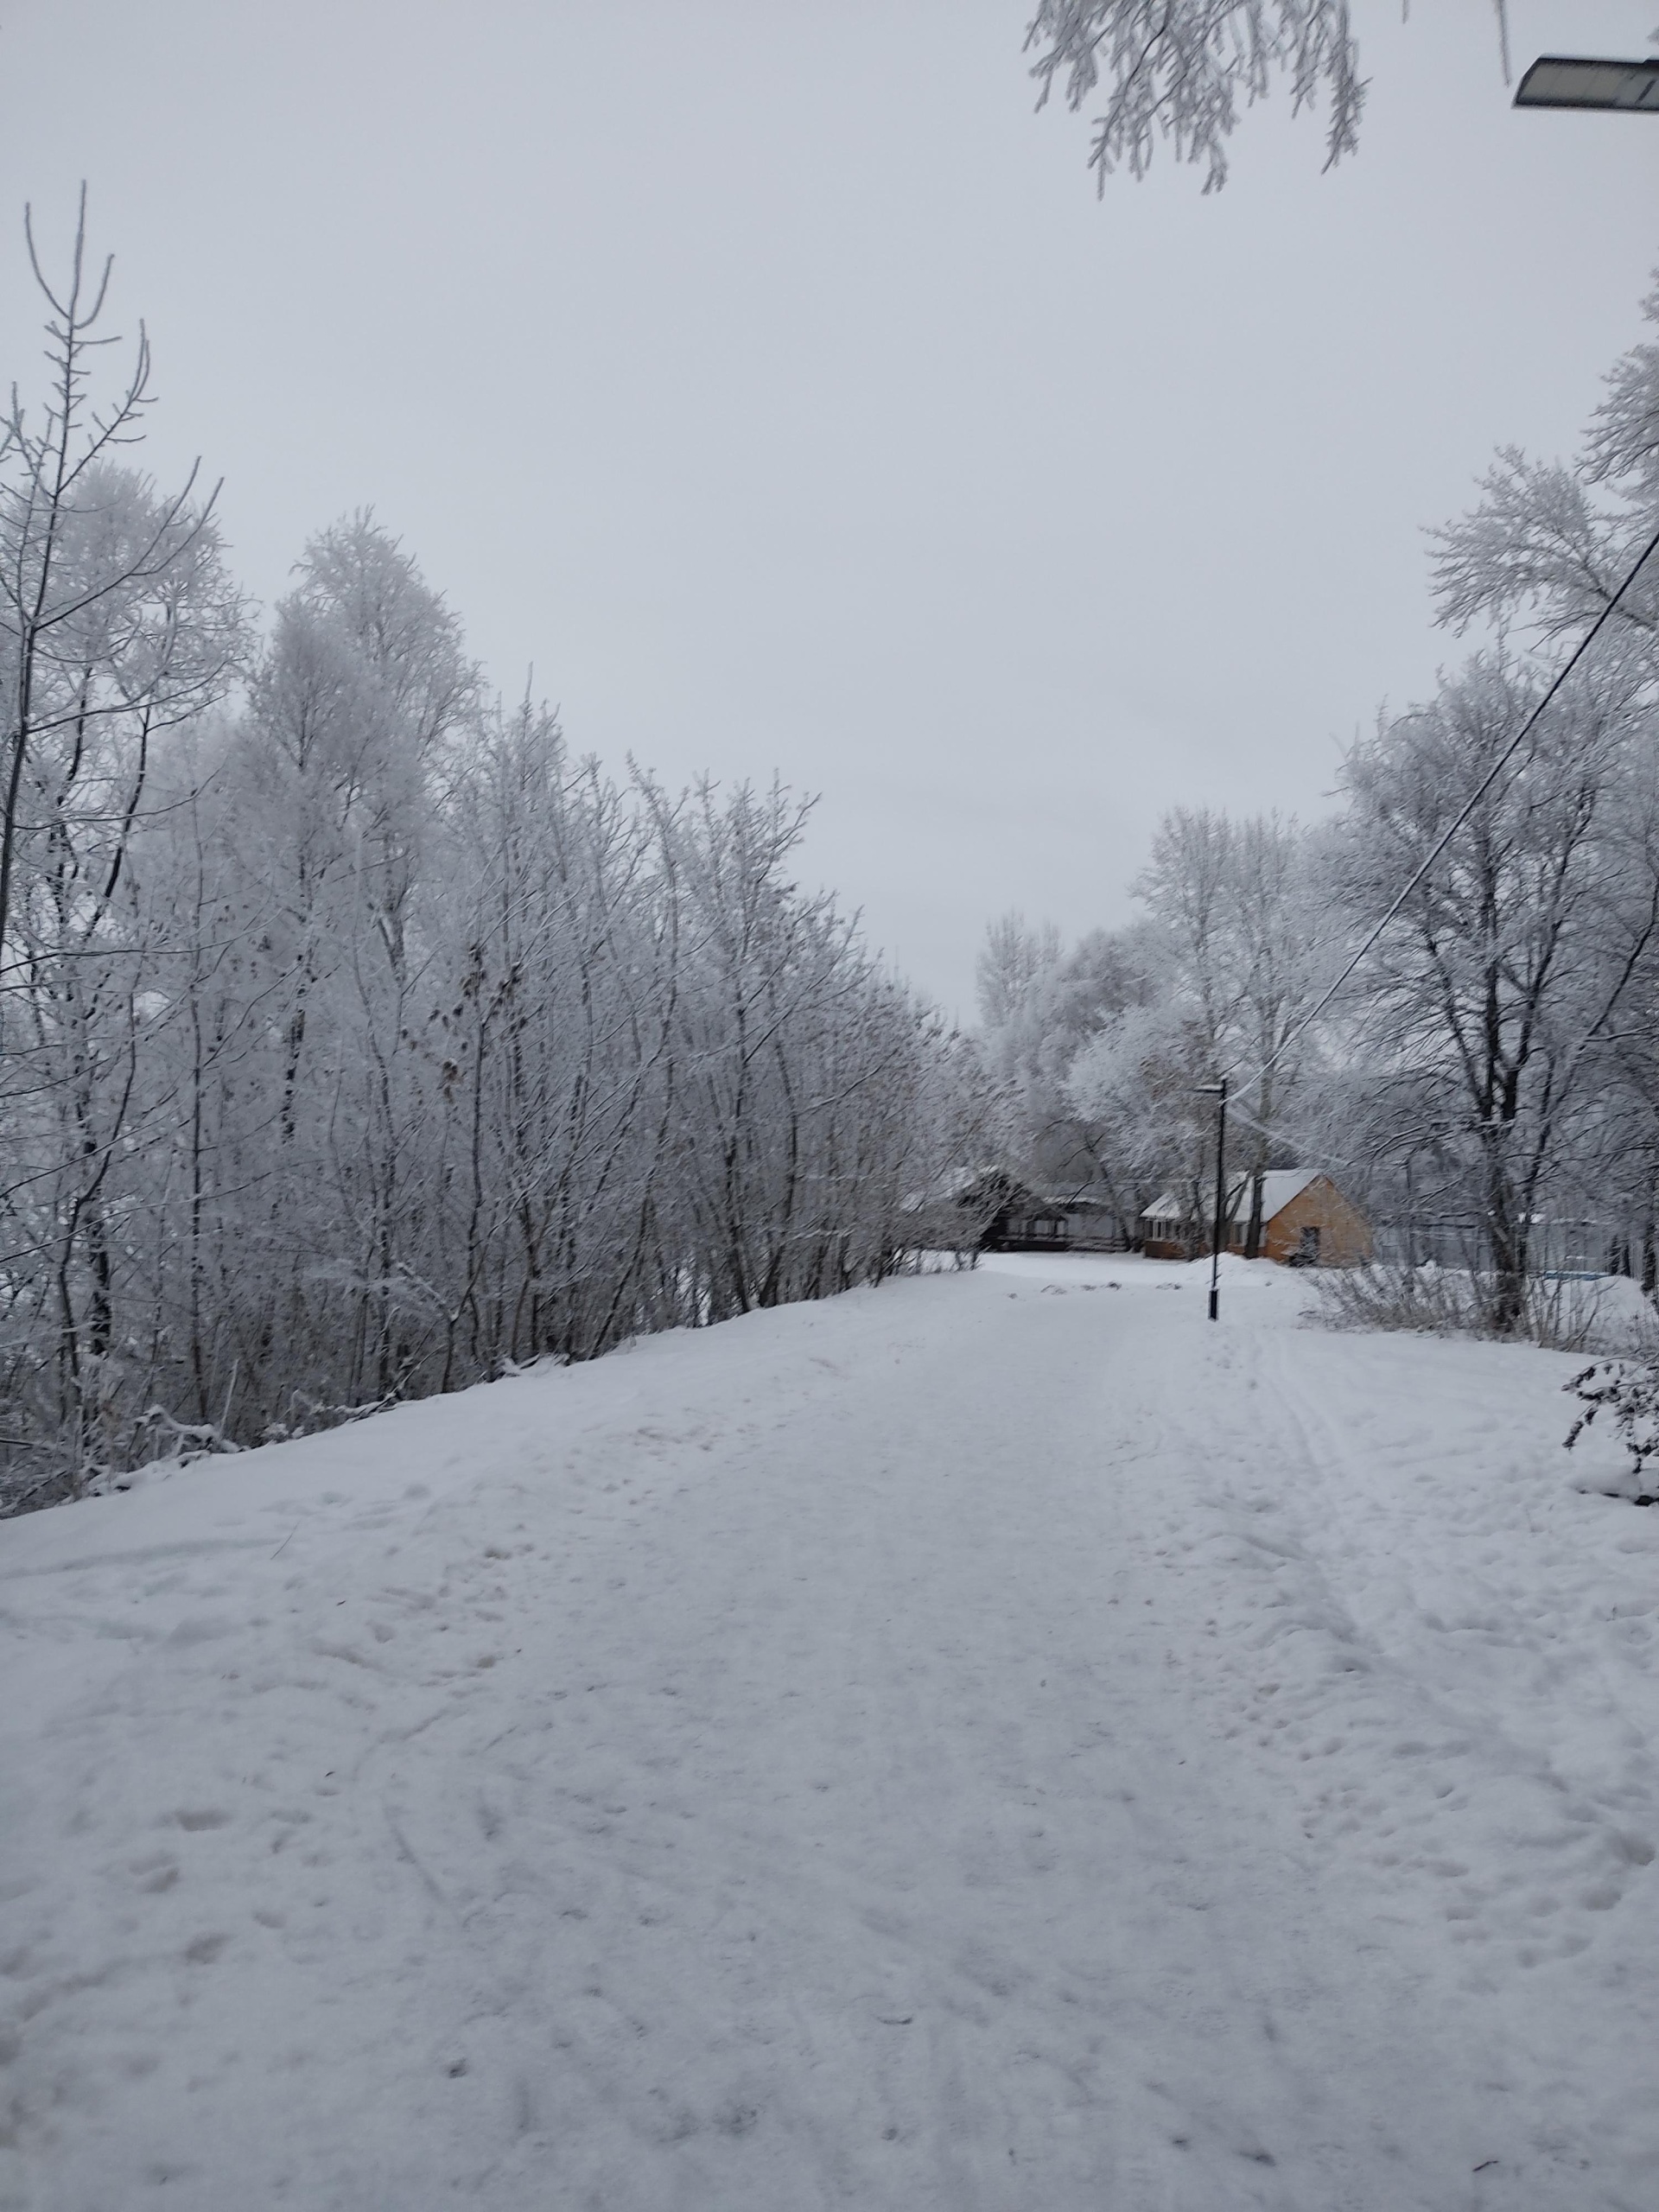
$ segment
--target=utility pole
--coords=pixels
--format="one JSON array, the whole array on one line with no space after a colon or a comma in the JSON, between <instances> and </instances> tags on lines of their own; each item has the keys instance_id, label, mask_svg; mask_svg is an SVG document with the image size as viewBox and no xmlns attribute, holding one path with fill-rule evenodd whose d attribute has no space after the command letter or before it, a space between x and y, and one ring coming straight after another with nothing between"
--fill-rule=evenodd
<instances>
[{"instance_id":1,"label":"utility pole","mask_svg":"<svg viewBox=\"0 0 1659 2212\"><path fill-rule=\"evenodd\" d=\"M1208 1317L1212 1323L1218 1320L1219 1264L1226 1224L1225 1140L1228 1078L1224 1076L1215 1084L1195 1086L1198 1095L1216 1096L1217 1103L1215 1200L1211 1280L1210 1287Z\"/></svg>"}]
</instances>

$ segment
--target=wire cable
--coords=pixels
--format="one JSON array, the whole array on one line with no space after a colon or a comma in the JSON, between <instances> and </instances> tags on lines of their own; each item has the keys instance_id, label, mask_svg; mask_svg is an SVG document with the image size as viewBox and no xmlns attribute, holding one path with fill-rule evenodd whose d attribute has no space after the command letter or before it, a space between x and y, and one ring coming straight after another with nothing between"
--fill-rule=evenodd
<instances>
[{"instance_id":1,"label":"wire cable","mask_svg":"<svg viewBox=\"0 0 1659 2212\"><path fill-rule=\"evenodd\" d=\"M1330 1004L1370 951L1524 742L1605 625L1608 622L1659 544L1659 531L1656 531L1611 599L1556 676L1544 695L1372 930L1307 1014L1296 1022L1267 1059L1240 1082L1241 1090L1270 1071L1287 1051ZM1235 1061L1224 1073L1230 1084L1243 1061Z\"/></svg>"}]
</instances>

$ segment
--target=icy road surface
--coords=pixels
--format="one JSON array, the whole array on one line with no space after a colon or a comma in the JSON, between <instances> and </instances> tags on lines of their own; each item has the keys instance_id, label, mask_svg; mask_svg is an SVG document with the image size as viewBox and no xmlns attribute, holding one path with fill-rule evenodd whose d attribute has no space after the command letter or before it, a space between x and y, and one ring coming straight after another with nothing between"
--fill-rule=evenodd
<instances>
[{"instance_id":1,"label":"icy road surface","mask_svg":"<svg viewBox=\"0 0 1659 2212\"><path fill-rule=\"evenodd\" d=\"M922 2212L1653 2211L1659 2203L1659 1515L1576 1491L1595 1466L1561 1454L1566 1358L1513 1349L1308 1332L1294 1277L1233 1266L1223 1326L1205 1324L1202 1269L1059 1261L912 1282L643 1344L585 1370L543 1372L0 1529L5 1656L0 1865L0 2203L10 2212Z\"/></svg>"}]
</instances>

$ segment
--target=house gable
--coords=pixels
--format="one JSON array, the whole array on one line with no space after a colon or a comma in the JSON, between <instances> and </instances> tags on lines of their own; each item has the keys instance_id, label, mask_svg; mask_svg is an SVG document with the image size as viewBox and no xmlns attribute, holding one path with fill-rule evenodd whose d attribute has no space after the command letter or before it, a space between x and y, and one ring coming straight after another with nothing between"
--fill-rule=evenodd
<instances>
[{"instance_id":1,"label":"house gable","mask_svg":"<svg viewBox=\"0 0 1659 2212\"><path fill-rule=\"evenodd\" d=\"M1319 1170L1268 1170L1262 1177L1262 1255L1282 1264L1355 1266L1370 1259L1371 1238L1369 1224L1328 1176ZM1196 1219L1175 1192L1166 1192L1142 1213L1143 1249L1149 1257L1179 1259L1211 1249L1211 1224L1208 1211L1201 1210ZM1226 1249L1242 1253L1246 1242L1255 1178L1248 1172L1230 1177Z\"/></svg>"},{"instance_id":2,"label":"house gable","mask_svg":"<svg viewBox=\"0 0 1659 2212\"><path fill-rule=\"evenodd\" d=\"M1354 1267L1370 1260L1372 1243L1370 1224L1326 1174L1318 1173L1271 1217L1264 1215L1262 1245L1263 1255L1280 1262Z\"/></svg>"}]
</instances>

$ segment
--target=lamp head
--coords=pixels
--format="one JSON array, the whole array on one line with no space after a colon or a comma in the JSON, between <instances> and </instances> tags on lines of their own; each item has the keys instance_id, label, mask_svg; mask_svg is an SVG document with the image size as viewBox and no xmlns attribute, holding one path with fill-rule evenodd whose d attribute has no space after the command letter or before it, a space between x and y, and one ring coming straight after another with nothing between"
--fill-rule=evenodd
<instances>
[{"instance_id":1,"label":"lamp head","mask_svg":"<svg viewBox=\"0 0 1659 2212\"><path fill-rule=\"evenodd\" d=\"M1534 61L1522 75L1513 101L1516 107L1659 112L1659 60L1626 60L1546 55Z\"/></svg>"}]
</instances>

